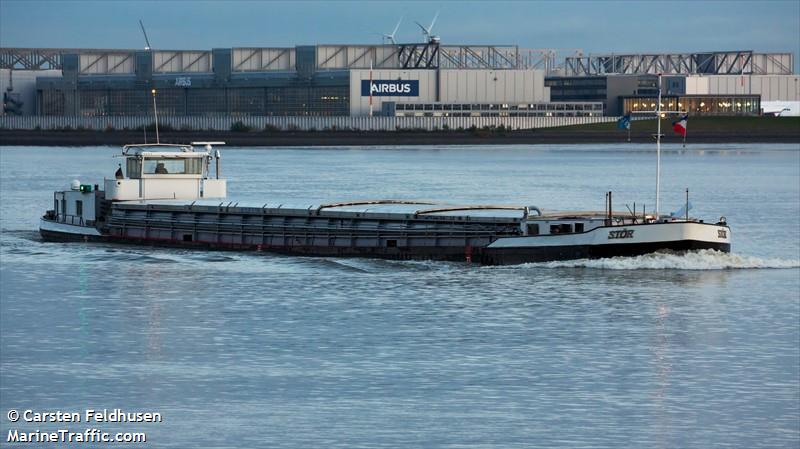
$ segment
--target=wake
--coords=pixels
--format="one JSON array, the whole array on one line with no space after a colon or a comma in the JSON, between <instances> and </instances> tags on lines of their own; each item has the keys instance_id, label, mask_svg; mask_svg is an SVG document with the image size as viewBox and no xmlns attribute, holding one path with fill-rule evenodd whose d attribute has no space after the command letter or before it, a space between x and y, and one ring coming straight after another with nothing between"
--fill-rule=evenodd
<instances>
[{"instance_id":1,"label":"wake","mask_svg":"<svg viewBox=\"0 0 800 449\"><path fill-rule=\"evenodd\" d=\"M760 258L752 256L721 252L713 250L699 250L683 253L655 253L632 257L618 257L603 259L584 259L526 264L527 266L553 268L587 268L617 270L656 270L663 269L686 270L718 270L741 269L787 269L800 267L800 260L792 260L776 258Z\"/></svg>"}]
</instances>

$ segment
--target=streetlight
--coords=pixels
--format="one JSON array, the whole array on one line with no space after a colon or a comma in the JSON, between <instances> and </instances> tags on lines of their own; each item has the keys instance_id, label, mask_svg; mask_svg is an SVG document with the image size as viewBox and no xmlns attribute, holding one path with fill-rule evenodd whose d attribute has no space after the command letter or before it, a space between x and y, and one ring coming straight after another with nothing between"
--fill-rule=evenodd
<instances>
[{"instance_id":1,"label":"streetlight","mask_svg":"<svg viewBox=\"0 0 800 449\"><path fill-rule=\"evenodd\" d=\"M151 92L153 99L154 110L155 122L155 128L157 144L159 144L160 143L158 126L158 120L156 104L156 89L152 89Z\"/></svg>"}]
</instances>

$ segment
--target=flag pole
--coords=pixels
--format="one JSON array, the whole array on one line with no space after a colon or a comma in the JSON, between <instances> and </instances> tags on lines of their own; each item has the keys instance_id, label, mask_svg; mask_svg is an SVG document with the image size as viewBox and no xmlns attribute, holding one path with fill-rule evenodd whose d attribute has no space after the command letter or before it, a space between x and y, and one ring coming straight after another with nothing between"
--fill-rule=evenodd
<instances>
[{"instance_id":1,"label":"flag pole","mask_svg":"<svg viewBox=\"0 0 800 449\"><path fill-rule=\"evenodd\" d=\"M661 110L662 112L661 103L661 73L658 76L658 95L656 108L657 128L656 143L657 141L657 159L656 182L656 196L655 213L656 221L658 221L660 212L660 186L661 164Z\"/></svg>"},{"instance_id":2,"label":"flag pole","mask_svg":"<svg viewBox=\"0 0 800 449\"><path fill-rule=\"evenodd\" d=\"M628 121L627 132L628 136L627 137L627 141L630 142L631 142L631 128L632 124L630 120Z\"/></svg>"},{"instance_id":3,"label":"flag pole","mask_svg":"<svg viewBox=\"0 0 800 449\"><path fill-rule=\"evenodd\" d=\"M372 72L373 68L372 59L370 59L369 80L369 117L373 117L373 101L372 94L373 78L373 74Z\"/></svg>"},{"instance_id":4,"label":"flag pole","mask_svg":"<svg viewBox=\"0 0 800 449\"><path fill-rule=\"evenodd\" d=\"M683 148L687 147L686 146L686 134L688 131L688 120L687 122L687 126L685 131L683 135Z\"/></svg>"}]
</instances>

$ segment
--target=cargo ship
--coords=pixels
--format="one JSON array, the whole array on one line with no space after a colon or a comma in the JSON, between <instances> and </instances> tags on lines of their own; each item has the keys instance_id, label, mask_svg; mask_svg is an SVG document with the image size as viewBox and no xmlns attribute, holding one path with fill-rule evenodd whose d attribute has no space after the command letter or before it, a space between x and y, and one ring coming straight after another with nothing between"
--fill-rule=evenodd
<instances>
[{"instance_id":1,"label":"cargo ship","mask_svg":"<svg viewBox=\"0 0 800 449\"><path fill-rule=\"evenodd\" d=\"M69 189L54 192L52 208L40 220L40 233L45 240L66 241L97 241L145 245L270 252L314 256L356 256L408 260L445 260L500 265L557 260L639 255L664 250L680 251L704 249L730 252L730 230L724 218L710 224L693 218L629 212L613 212L611 193L606 193L606 209L602 212L544 212L536 206L439 204L428 201L398 200L369 200L291 207L280 204L239 202L227 199L227 182L220 176L221 154L213 147L223 142L194 142L186 145L156 144L125 145L120 156L125 160L113 179L104 179L102 186L74 181Z\"/></svg>"},{"instance_id":2,"label":"cargo ship","mask_svg":"<svg viewBox=\"0 0 800 449\"><path fill-rule=\"evenodd\" d=\"M724 216L712 223L689 217L688 189L684 213L665 215L660 214L660 163L661 119L664 112L680 113L684 111L662 111L659 87L658 108L652 112L658 120L655 212L637 214L636 205L625 214L613 211L612 193L607 191L604 212L545 212L531 205L458 205L421 201L389 199L339 202L301 207L286 207L282 204L256 204L227 200L227 181L220 177L220 151L213 148L225 142L194 142L185 145L159 144L156 113L156 143L125 145L120 156L124 159L113 179L104 179L102 186L73 181L70 189L54 192L53 207L40 219L40 233L45 240L101 241L134 244L270 252L309 256L370 257L404 260L437 260L473 262L490 265L501 265L560 260L640 255L660 251L681 251L709 249L730 253L731 231Z\"/></svg>"}]
</instances>

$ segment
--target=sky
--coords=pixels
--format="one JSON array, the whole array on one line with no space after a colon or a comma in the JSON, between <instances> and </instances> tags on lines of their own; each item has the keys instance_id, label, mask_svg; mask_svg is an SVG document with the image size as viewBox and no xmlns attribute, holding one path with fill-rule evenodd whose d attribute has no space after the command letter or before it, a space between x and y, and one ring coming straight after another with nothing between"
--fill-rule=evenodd
<instances>
[{"instance_id":1,"label":"sky","mask_svg":"<svg viewBox=\"0 0 800 449\"><path fill-rule=\"evenodd\" d=\"M800 0L768 1L408 1L401 2L283 1L138 1L0 0L0 47L95 48L143 48L145 43L137 21L143 19L152 46L156 49L208 49L212 48L290 46L305 44L344 44L381 43L380 33L390 33L399 19L404 17L396 38L402 42L422 41L421 31L414 21L428 25L438 10L439 14L434 30L444 44L512 44L527 48L559 49L568 53L578 49L585 53L639 53L750 50L758 52L791 52L795 54L795 66L800 65Z\"/></svg>"}]
</instances>

